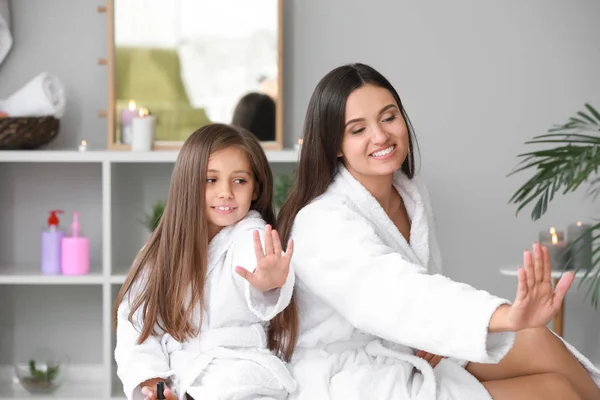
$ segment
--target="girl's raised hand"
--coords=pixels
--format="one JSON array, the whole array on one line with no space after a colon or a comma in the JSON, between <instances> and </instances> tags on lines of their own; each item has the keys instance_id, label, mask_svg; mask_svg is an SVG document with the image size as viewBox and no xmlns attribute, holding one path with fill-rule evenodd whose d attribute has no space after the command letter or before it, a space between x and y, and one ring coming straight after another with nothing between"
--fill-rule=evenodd
<instances>
[{"instance_id":1,"label":"girl's raised hand","mask_svg":"<svg viewBox=\"0 0 600 400\"><path fill-rule=\"evenodd\" d=\"M258 290L264 292L281 287L286 281L288 276L291 259L293 252L293 240L289 241L285 253L283 253L280 239L277 231L272 229L271 225L266 225L264 238L265 242L264 251L261 242L260 236L258 231L253 231L253 237L257 266L253 273L240 266L236 266L236 272Z\"/></svg>"}]
</instances>

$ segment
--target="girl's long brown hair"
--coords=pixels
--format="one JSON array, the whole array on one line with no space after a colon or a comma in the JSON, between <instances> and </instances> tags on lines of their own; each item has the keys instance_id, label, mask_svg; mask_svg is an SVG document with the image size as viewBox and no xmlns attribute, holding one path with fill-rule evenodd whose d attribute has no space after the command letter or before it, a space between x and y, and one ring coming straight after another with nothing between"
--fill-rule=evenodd
<instances>
[{"instance_id":1,"label":"girl's long brown hair","mask_svg":"<svg viewBox=\"0 0 600 400\"><path fill-rule=\"evenodd\" d=\"M200 319L203 311L209 238L205 199L205 183L209 156L214 152L234 145L245 151L252 167L257 187L258 198L252 204L251 208L258 211L268 224L275 225L273 205L273 176L266 156L260 144L251 132L222 124L210 124L195 131L185 142L180 151L173 170L163 216L145 246L137 256L117 296L113 311L114 324L116 328L119 307L132 287L136 287L128 318L131 323L141 322L141 330L138 343L142 343L149 337L164 331L180 342L200 334L201 321L194 321L195 310L200 310ZM280 348L280 338L287 335L280 330L297 332L297 317L295 303L291 303L283 313L289 325L281 326L277 324L271 327L269 334L278 340L270 340L269 344L277 354L291 357L293 347Z\"/></svg>"}]
</instances>

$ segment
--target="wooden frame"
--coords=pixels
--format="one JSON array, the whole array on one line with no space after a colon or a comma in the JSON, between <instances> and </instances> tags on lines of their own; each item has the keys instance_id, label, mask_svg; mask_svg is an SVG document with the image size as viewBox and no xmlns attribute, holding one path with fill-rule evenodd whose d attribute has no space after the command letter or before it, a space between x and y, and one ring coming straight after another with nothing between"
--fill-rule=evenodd
<instances>
[{"instance_id":1,"label":"wooden frame","mask_svg":"<svg viewBox=\"0 0 600 400\"><path fill-rule=\"evenodd\" d=\"M99 65L106 65L107 69L107 110L99 112L99 117L107 117L107 146L109 150L128 151L131 149L130 145L117 143L115 126L116 122L116 111L115 106L116 102L115 87L116 82L115 71L115 7L114 2L119 0L106 0L106 7L102 6L98 7L98 12L106 14L107 38L107 57L98 60ZM277 0L277 14L278 18L277 27L277 56L278 74L277 78L278 92L276 103L276 137L275 141L269 142L260 142L265 150L282 150L284 139L283 131L284 127L283 115L283 95L284 91L283 78L283 0ZM177 150L182 146L183 142L159 142L152 145L154 150Z\"/></svg>"}]
</instances>

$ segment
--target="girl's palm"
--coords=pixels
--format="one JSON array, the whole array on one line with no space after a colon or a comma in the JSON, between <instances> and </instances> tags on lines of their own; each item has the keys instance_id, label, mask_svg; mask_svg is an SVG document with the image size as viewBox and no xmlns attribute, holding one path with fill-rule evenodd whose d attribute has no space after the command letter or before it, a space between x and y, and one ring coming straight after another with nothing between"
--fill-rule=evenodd
<instances>
[{"instance_id":1,"label":"girl's palm","mask_svg":"<svg viewBox=\"0 0 600 400\"><path fill-rule=\"evenodd\" d=\"M287 279L289 272L289 268L293 251L293 241L290 239L285 253L283 253L280 239L277 231L272 229L271 225L267 225L265 229L265 248L263 249L258 231L253 231L253 237L257 266L253 273L240 266L236 266L236 272L250 283L255 289L265 292L283 286Z\"/></svg>"}]
</instances>

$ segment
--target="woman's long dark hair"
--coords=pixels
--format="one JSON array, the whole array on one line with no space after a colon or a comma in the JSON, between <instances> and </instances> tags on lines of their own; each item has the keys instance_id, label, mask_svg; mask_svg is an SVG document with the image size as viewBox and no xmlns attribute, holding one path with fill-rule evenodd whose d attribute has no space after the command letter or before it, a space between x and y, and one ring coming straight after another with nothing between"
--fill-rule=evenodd
<instances>
[{"instance_id":1,"label":"woman's long dark hair","mask_svg":"<svg viewBox=\"0 0 600 400\"><path fill-rule=\"evenodd\" d=\"M368 65L357 63L341 66L336 68L323 77L314 90L308 106L303 129L303 143L293 185L288 196L279 213L277 227L282 243L288 243L294 220L299 211L317 197L325 192L337 173L339 164L338 155L341 145L344 131L346 102L352 92L364 85L371 84L388 90L395 100L408 128L409 140L409 148L408 155L400 168L411 179L415 174L415 152L416 140L412 126L397 91L385 77ZM281 314L271 321L272 326L290 327ZM274 339L283 340L296 340L298 332L288 332L283 328L277 332L286 332L286 336Z\"/></svg>"}]
</instances>

